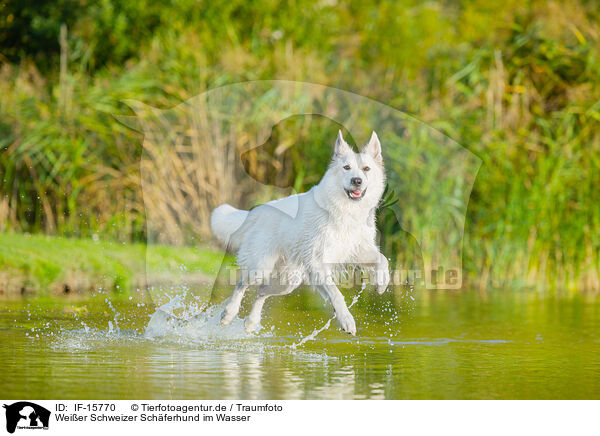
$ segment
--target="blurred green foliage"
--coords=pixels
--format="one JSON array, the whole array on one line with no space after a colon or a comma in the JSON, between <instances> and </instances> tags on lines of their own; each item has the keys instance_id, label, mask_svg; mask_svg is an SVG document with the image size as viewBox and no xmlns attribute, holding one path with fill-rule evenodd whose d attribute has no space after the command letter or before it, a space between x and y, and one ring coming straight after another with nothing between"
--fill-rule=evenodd
<instances>
[{"instance_id":1,"label":"blurred green foliage","mask_svg":"<svg viewBox=\"0 0 600 436\"><path fill-rule=\"evenodd\" d=\"M59 39L60 27L64 24L70 26L77 20L78 0L1 0L0 5L0 52L6 61L16 62L27 57L33 58L39 66L46 69L52 66L58 66L57 57L60 51Z\"/></svg>"},{"instance_id":2,"label":"blurred green foliage","mask_svg":"<svg viewBox=\"0 0 600 436\"><path fill-rule=\"evenodd\" d=\"M121 100L131 98L164 109L216 86L247 80L266 79L300 80L342 88L379 100L411 114L455 139L484 160L469 204L465 244L465 269L474 284L483 287L515 284L577 288L600 288L600 199L597 192L600 185L600 10L596 1L524 1L508 0L339 2L335 0L309 1L172 0L161 2L119 0L18 2L0 1L0 169L1 173L0 230L39 231L86 237L95 232L120 240L139 240L145 237L144 212L139 181L140 136L118 123L109 113L128 113ZM316 182L318 175L302 156L296 156L289 173L279 175L300 190ZM399 231L393 222L382 216L381 227L392 233ZM60 45L60 25L67 28L66 44ZM320 155L322 141L315 141L314 157Z\"/></svg>"}]
</instances>

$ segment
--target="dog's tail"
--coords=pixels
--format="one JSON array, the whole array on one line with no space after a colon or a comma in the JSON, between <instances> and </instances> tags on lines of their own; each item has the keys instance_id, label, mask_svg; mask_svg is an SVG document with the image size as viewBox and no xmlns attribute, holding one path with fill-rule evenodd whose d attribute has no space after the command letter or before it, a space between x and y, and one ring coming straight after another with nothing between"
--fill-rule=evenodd
<instances>
[{"instance_id":1,"label":"dog's tail","mask_svg":"<svg viewBox=\"0 0 600 436\"><path fill-rule=\"evenodd\" d=\"M244 231L243 227L249 212L244 210L237 209L228 204L223 204L214 209L211 215L210 224L212 232L217 239L230 250L238 250L241 244Z\"/></svg>"}]
</instances>

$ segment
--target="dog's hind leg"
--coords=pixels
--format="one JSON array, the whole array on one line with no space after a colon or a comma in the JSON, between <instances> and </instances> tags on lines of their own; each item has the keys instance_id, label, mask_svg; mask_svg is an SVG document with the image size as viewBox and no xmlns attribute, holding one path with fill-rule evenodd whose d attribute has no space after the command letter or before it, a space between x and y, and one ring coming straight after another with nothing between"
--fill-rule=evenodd
<instances>
[{"instance_id":1,"label":"dog's hind leg","mask_svg":"<svg viewBox=\"0 0 600 436\"><path fill-rule=\"evenodd\" d=\"M223 313L221 319L221 324L226 325L230 323L237 315L239 311L242 300L245 292L249 285L241 279L240 279L235 288L233 292L232 296Z\"/></svg>"},{"instance_id":2,"label":"dog's hind leg","mask_svg":"<svg viewBox=\"0 0 600 436\"><path fill-rule=\"evenodd\" d=\"M258 326L260 322L263 306L266 300L271 294L263 292L261 292L262 286L258 292L254 303L250 312L245 322L245 329L247 333L254 331Z\"/></svg>"},{"instance_id":3,"label":"dog's hind leg","mask_svg":"<svg viewBox=\"0 0 600 436\"><path fill-rule=\"evenodd\" d=\"M284 287L271 287L264 285L260 287L257 293L257 296L250 313L245 322L245 330L249 333L255 330L258 326L260 322L263 306L267 298L271 296L280 296L289 294L297 288L299 284L290 284Z\"/></svg>"}]
</instances>

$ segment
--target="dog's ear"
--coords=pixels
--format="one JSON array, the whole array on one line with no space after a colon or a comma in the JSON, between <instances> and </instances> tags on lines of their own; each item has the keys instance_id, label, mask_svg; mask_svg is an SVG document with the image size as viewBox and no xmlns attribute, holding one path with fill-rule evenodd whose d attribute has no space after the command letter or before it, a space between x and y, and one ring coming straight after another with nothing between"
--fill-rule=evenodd
<instances>
[{"instance_id":1,"label":"dog's ear","mask_svg":"<svg viewBox=\"0 0 600 436\"><path fill-rule=\"evenodd\" d=\"M334 153L334 157L341 157L346 155L353 150L350 147L346 142L343 137L341 130L340 131L339 129L337 138L335 144Z\"/></svg>"},{"instance_id":2,"label":"dog's ear","mask_svg":"<svg viewBox=\"0 0 600 436\"><path fill-rule=\"evenodd\" d=\"M371 137L369 141L365 146L362 151L362 153L367 153L371 155L375 161L381 164L383 163L382 153L381 146L379 139L374 130Z\"/></svg>"}]
</instances>

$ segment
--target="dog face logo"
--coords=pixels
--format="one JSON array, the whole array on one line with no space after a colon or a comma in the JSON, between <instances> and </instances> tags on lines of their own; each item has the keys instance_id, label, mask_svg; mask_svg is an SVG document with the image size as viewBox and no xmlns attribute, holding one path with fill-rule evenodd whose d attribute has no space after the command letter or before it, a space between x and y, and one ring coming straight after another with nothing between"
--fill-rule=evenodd
<instances>
[{"instance_id":1,"label":"dog face logo","mask_svg":"<svg viewBox=\"0 0 600 436\"><path fill-rule=\"evenodd\" d=\"M6 410L6 428L9 433L14 433L17 428L22 429L48 429L51 412L45 408L34 403L22 401L24 402L17 402L10 405L2 405Z\"/></svg>"}]
</instances>

